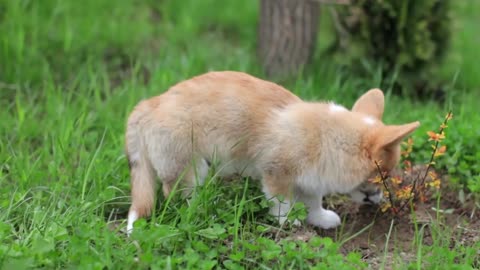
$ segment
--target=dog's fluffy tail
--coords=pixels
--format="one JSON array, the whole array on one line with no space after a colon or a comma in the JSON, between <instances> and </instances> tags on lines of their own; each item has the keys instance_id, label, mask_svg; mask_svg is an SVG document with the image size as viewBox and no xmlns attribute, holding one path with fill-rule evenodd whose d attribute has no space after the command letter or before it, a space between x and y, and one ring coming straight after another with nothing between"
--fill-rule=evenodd
<instances>
[{"instance_id":1,"label":"dog's fluffy tail","mask_svg":"<svg viewBox=\"0 0 480 270\"><path fill-rule=\"evenodd\" d=\"M148 156L141 130L142 126L140 122L144 114L138 106L132 113L127 121L126 142L126 153L129 163L131 182L131 191L132 203L129 210L127 226L127 232L130 233L133 228L133 223L139 218L149 216L154 206L156 185L154 171Z\"/></svg>"}]
</instances>

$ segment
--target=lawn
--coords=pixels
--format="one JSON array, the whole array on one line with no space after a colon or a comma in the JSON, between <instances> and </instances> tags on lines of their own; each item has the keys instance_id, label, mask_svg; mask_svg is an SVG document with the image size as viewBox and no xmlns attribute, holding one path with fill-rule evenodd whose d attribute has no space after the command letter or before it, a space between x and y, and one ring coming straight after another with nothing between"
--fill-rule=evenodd
<instances>
[{"instance_id":1,"label":"lawn","mask_svg":"<svg viewBox=\"0 0 480 270\"><path fill-rule=\"evenodd\" d=\"M344 223L339 229L326 231L309 227L296 228L279 226L267 215L268 207L257 182L238 179L222 183L212 171L206 185L197 190L198 196L187 203L176 196L164 198L160 195L155 213L151 219L138 221L133 235L128 239L122 232L130 201L128 164L124 154L125 121L132 108L141 100L161 93L174 83L211 70L238 70L264 78L256 54L258 1L185 0L181 1L122 0L44 1L7 0L0 2L0 147L0 269L63 268L98 269L148 268L155 269L310 269L478 269L480 265L480 164L480 117L478 110L480 87L479 36L477 32L480 4L474 0L467 0L455 4L453 12L456 16L453 42L446 61L438 69L438 79L445 83L447 97L444 103L427 100L413 100L391 94L391 89L385 89L387 99L384 122L394 124L419 120L422 125L413 136L415 143L412 158L418 164L426 162L430 152L427 131L436 130L449 110L455 114L446 133L447 154L437 161L437 170L444 175L440 192L406 216L393 219L375 207L359 207L333 196L327 205L340 213ZM322 54L316 53L313 65L295 79L279 82L306 100L332 100L349 107L360 94L381 84L388 77L376 71L369 77L357 77L332 61L321 61ZM323 23L319 39L320 49L330 39ZM293 215L301 219L306 214L302 205L297 205Z\"/></svg>"}]
</instances>

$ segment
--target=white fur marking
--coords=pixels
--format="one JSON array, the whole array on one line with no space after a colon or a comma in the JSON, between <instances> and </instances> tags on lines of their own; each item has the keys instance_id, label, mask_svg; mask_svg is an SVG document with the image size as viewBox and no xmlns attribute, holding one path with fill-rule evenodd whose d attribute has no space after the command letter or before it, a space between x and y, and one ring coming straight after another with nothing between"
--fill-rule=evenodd
<instances>
[{"instance_id":1,"label":"white fur marking","mask_svg":"<svg viewBox=\"0 0 480 270\"><path fill-rule=\"evenodd\" d=\"M371 117L367 116L368 117L364 117L363 119L366 124L371 125L375 124L376 120Z\"/></svg>"},{"instance_id":2,"label":"white fur marking","mask_svg":"<svg viewBox=\"0 0 480 270\"><path fill-rule=\"evenodd\" d=\"M208 174L209 170L209 167L205 159L201 159L200 161L197 161L201 164L197 164L197 169L194 176L195 178L193 182L194 183L197 185L202 185L205 183L205 179Z\"/></svg>"},{"instance_id":3,"label":"white fur marking","mask_svg":"<svg viewBox=\"0 0 480 270\"><path fill-rule=\"evenodd\" d=\"M357 189L355 189L349 193L350 196L352 201L353 201L360 204L364 204L365 202L364 200L366 197L365 193L364 193Z\"/></svg>"},{"instance_id":4,"label":"white fur marking","mask_svg":"<svg viewBox=\"0 0 480 270\"><path fill-rule=\"evenodd\" d=\"M127 226L127 235L130 235L132 233L133 229L133 224L138 218L138 213L135 211L130 211L128 215Z\"/></svg>"},{"instance_id":5,"label":"white fur marking","mask_svg":"<svg viewBox=\"0 0 480 270\"><path fill-rule=\"evenodd\" d=\"M331 229L337 227L341 224L341 220L339 216L335 212L321 208L310 212L307 218L307 222L312 225L317 226L323 229Z\"/></svg>"},{"instance_id":6,"label":"white fur marking","mask_svg":"<svg viewBox=\"0 0 480 270\"><path fill-rule=\"evenodd\" d=\"M129 158L130 158L130 162L136 162L140 160L140 154L137 152L132 152L134 153L130 153Z\"/></svg>"},{"instance_id":7,"label":"white fur marking","mask_svg":"<svg viewBox=\"0 0 480 270\"><path fill-rule=\"evenodd\" d=\"M348 110L344 107L340 105L334 103L330 103L330 104L329 108L330 112L334 113L337 112L346 111Z\"/></svg>"},{"instance_id":8,"label":"white fur marking","mask_svg":"<svg viewBox=\"0 0 480 270\"><path fill-rule=\"evenodd\" d=\"M317 226L323 229L329 229L337 227L341 224L341 220L339 216L333 211L324 209L322 205L322 196L309 196L305 194L299 198L304 202L308 209L307 223L312 225Z\"/></svg>"},{"instance_id":9,"label":"white fur marking","mask_svg":"<svg viewBox=\"0 0 480 270\"><path fill-rule=\"evenodd\" d=\"M378 193L372 196L369 196L369 200L374 203L376 204L380 203L383 199L383 193L381 192Z\"/></svg>"}]
</instances>

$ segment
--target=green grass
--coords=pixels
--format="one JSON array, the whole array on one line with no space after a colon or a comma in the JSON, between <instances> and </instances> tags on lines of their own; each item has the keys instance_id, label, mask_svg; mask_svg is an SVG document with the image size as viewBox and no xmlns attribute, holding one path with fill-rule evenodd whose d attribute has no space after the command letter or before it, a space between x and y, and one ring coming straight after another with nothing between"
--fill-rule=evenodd
<instances>
[{"instance_id":1,"label":"green grass","mask_svg":"<svg viewBox=\"0 0 480 270\"><path fill-rule=\"evenodd\" d=\"M237 269L244 267L264 269L300 269L316 265L316 269L358 269L368 267L356 251L344 256L340 253L340 242L317 236L307 242L288 240L289 227L278 229L267 215L268 206L255 182L235 181L227 186L214 181L199 189L199 196L188 204L176 197L170 199L160 198L155 216L149 221L142 220L136 223L137 229L130 240L109 225L116 215L123 217L129 206L129 174L123 148L125 120L134 105L142 99L159 94L174 83L209 70L239 70L263 77L255 52L258 3L254 1L183 0L146 1L54 1L7 0L0 3L0 143L0 265L2 269L45 268L129 269L135 267L159 269L194 267L208 269L214 267ZM387 94L385 122L396 123L419 120L423 123L414 137L419 143L425 141L425 132L437 128L448 109L453 109L455 117L447 134L447 143L452 150L444 162L459 184L478 176L478 142L480 117L477 112L480 62L476 61L475 10L480 11L478 3L471 1L456 10L464 16L458 20L465 27L457 33L452 55L456 65L441 67L443 79L451 82L449 99L445 105L408 100ZM374 73L370 78L358 78L332 63L317 62L310 70L284 85L305 99L331 99L351 107L356 97L369 88L377 87L383 80L383 75ZM449 231L440 225L433 233L437 240L433 246L417 245L417 256L412 265L402 263L397 253L398 269L417 268L417 263L437 268L472 265L479 247L450 246L445 237ZM428 147L420 144L414 158L424 160Z\"/></svg>"}]
</instances>

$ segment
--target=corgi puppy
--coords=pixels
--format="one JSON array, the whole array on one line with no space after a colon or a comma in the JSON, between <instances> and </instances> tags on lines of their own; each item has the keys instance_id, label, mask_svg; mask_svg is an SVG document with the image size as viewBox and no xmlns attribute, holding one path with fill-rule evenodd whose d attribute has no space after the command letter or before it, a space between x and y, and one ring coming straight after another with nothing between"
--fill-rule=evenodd
<instances>
[{"instance_id":1,"label":"corgi puppy","mask_svg":"<svg viewBox=\"0 0 480 270\"><path fill-rule=\"evenodd\" d=\"M330 102L305 102L281 86L240 72L225 71L220 72L210 72L176 84L163 94L140 102L129 116L126 131L126 152L130 168L132 204L128 213L127 232L131 232L135 221L139 218L150 215L154 204L158 178L162 185L164 195L168 196L178 180L186 197L195 185L202 184L214 159L219 162L219 175L225 177L236 174L261 180L266 198L275 201L270 211L282 225L287 219L287 215L293 203L298 200L305 204L308 210L307 223L325 229L334 228L341 224L340 218L335 212L323 208L322 199L326 194L337 193L350 194L355 201L378 203L382 193L380 189L366 182L377 173L376 160L383 171L391 171L400 160L400 143L420 125L419 121L401 125L386 125L381 121L384 110L384 95L380 89L372 89L358 99L351 110Z\"/></svg>"}]
</instances>

